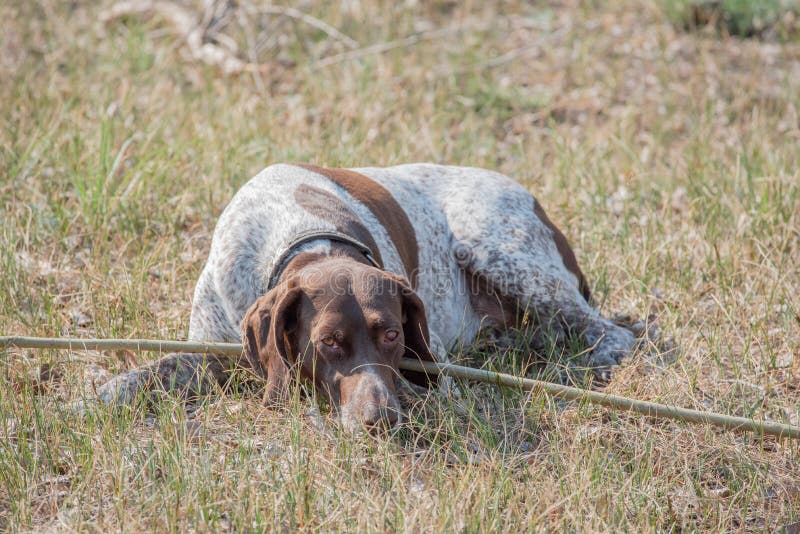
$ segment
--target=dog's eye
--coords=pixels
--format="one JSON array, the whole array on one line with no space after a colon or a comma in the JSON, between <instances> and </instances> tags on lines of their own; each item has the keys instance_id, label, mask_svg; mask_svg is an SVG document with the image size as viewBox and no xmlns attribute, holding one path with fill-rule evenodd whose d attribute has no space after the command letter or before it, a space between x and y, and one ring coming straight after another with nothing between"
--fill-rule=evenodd
<instances>
[{"instance_id":1,"label":"dog's eye","mask_svg":"<svg viewBox=\"0 0 800 534\"><path fill-rule=\"evenodd\" d=\"M385 341L390 342L394 341L398 338L399 334L400 333L396 330L387 330L384 335Z\"/></svg>"},{"instance_id":2,"label":"dog's eye","mask_svg":"<svg viewBox=\"0 0 800 534\"><path fill-rule=\"evenodd\" d=\"M336 340L331 336L327 336L323 338L322 337L321 341L323 344L329 347L334 347L336 344Z\"/></svg>"}]
</instances>

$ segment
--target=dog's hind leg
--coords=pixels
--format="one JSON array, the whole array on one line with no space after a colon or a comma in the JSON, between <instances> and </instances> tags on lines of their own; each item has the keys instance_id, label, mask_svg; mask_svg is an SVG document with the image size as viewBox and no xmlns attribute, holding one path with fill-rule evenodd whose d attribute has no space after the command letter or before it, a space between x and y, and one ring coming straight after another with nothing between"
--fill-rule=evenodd
<instances>
[{"instance_id":1,"label":"dog's hind leg","mask_svg":"<svg viewBox=\"0 0 800 534\"><path fill-rule=\"evenodd\" d=\"M576 264L572 270L567 267L567 251L574 262L574 257L565 240L557 244L554 228L543 221L532 197L523 190L508 190L483 203L497 204L488 207L488 212L502 214L502 221L476 217L470 212L451 213L449 216L456 240L453 246L453 255L465 272L485 278L489 285L501 295L516 302L519 309L529 312L542 335L548 333L560 342L573 335L580 335L588 348L585 362L600 379L608 380L612 368L634 349L636 342L631 332L602 317L587 299L588 293Z\"/></svg>"}]
</instances>

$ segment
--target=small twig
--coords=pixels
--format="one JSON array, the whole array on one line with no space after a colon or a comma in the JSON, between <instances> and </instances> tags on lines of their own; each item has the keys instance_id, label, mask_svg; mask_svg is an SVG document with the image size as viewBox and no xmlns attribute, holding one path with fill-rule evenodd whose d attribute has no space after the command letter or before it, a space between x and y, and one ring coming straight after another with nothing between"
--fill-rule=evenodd
<instances>
[{"instance_id":1,"label":"small twig","mask_svg":"<svg viewBox=\"0 0 800 534\"><path fill-rule=\"evenodd\" d=\"M260 12L269 14L285 16L299 20L322 31L331 37L341 41L350 48L356 48L360 45L357 41L346 35L332 26L319 19L305 13L295 8L281 6L267 5L260 8L254 8L249 11L254 12Z\"/></svg>"},{"instance_id":2,"label":"small twig","mask_svg":"<svg viewBox=\"0 0 800 534\"><path fill-rule=\"evenodd\" d=\"M562 36L568 32L571 27L567 25L545 34L534 41L523 46L511 50L505 53L490 59L472 64L467 66L444 70L436 74L435 78L440 78L477 71L493 69L513 61L537 50L546 42Z\"/></svg>"},{"instance_id":3,"label":"small twig","mask_svg":"<svg viewBox=\"0 0 800 534\"><path fill-rule=\"evenodd\" d=\"M465 26L459 25L411 35L401 39L375 44L349 51L325 57L312 65L313 68L319 69L343 62L351 61L357 59L368 56L381 54L391 50L411 46L420 42L431 40L462 32L470 28Z\"/></svg>"},{"instance_id":4,"label":"small twig","mask_svg":"<svg viewBox=\"0 0 800 534\"><path fill-rule=\"evenodd\" d=\"M228 50L231 54L238 55L239 51L238 45L234 39L218 30L218 28L222 28L233 14L237 14L240 12L233 9L230 0L205 0L206 5L206 10L201 23L205 37L214 41ZM256 61L251 59L254 63Z\"/></svg>"},{"instance_id":5,"label":"small twig","mask_svg":"<svg viewBox=\"0 0 800 534\"><path fill-rule=\"evenodd\" d=\"M402 369L483 382L506 387L519 388L526 391L541 391L562 399L598 404L618 411L638 413L649 417L672 419L684 422L712 425L734 431L751 431L761 435L771 435L782 438L800 439L800 427L769 421L756 421L752 419L690 409L634 399L537 380L450 364L429 362L403 358L398 365ZM123 349L139 351L165 351L226 354L239 357L244 349L239 343L207 343L203 342L132 339L82 339L9 336L0 338L0 348L14 347L23 348L45 348L79 350L114 350Z\"/></svg>"}]
</instances>

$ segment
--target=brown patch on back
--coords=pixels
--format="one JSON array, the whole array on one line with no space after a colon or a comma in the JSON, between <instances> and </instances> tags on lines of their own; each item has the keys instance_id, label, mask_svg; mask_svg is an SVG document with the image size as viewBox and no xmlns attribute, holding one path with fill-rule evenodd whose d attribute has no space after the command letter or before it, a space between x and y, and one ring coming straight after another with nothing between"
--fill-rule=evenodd
<instances>
[{"instance_id":1,"label":"brown patch on back","mask_svg":"<svg viewBox=\"0 0 800 534\"><path fill-rule=\"evenodd\" d=\"M359 241L370 248L378 264L382 266L383 262L377 244L372 235L359 218L339 197L327 191L313 186L302 184L295 189L294 196L298 204L311 214L334 224L337 230Z\"/></svg>"},{"instance_id":2,"label":"brown patch on back","mask_svg":"<svg viewBox=\"0 0 800 534\"><path fill-rule=\"evenodd\" d=\"M587 302L591 302L591 292L585 277L578 265L575 255L563 233L553 224L544 211L539 202L534 199L534 213L546 226L552 230L554 240L565 267L577 277L580 291Z\"/></svg>"},{"instance_id":3,"label":"brown patch on back","mask_svg":"<svg viewBox=\"0 0 800 534\"><path fill-rule=\"evenodd\" d=\"M343 188L357 200L366 206L385 229L398 252L403 263L413 289L416 288L419 267L418 246L414 229L406 213L388 190L373 180L359 173L345 169L321 167L309 164L295 164L298 166L325 176Z\"/></svg>"}]
</instances>

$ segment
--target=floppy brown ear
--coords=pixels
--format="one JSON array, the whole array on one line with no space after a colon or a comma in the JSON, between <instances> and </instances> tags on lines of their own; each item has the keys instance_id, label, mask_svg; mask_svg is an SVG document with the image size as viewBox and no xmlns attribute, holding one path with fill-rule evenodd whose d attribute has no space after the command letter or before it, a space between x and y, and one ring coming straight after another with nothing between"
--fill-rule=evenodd
<instances>
[{"instance_id":1,"label":"floppy brown ear","mask_svg":"<svg viewBox=\"0 0 800 534\"><path fill-rule=\"evenodd\" d=\"M266 398L270 403L280 400L285 392L290 369L293 362L292 348L286 344L287 334L293 329L297 319L296 306L302 291L298 288L282 284L256 300L246 313L241 323L244 352L253 370L267 380L266 391Z\"/></svg>"},{"instance_id":2,"label":"floppy brown ear","mask_svg":"<svg viewBox=\"0 0 800 534\"><path fill-rule=\"evenodd\" d=\"M437 358L430 352L430 337L424 304L416 293L410 287L404 279L398 279L401 293L404 319L403 330L406 348L404 357L419 360L436 362ZM427 387L437 384L437 376L421 372L400 370L404 377L415 384Z\"/></svg>"}]
</instances>

